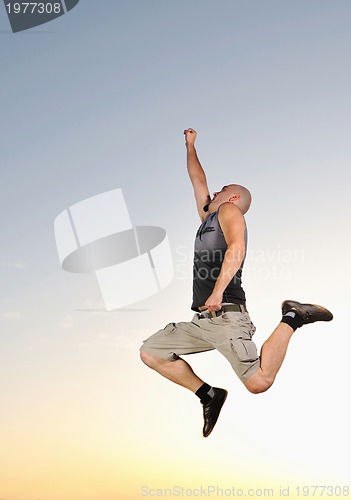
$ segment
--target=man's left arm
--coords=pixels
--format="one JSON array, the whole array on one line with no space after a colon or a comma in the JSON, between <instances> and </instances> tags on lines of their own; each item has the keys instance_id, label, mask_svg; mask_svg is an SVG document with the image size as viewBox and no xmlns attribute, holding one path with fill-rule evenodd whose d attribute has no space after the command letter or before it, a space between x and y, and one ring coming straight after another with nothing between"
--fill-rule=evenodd
<instances>
[{"instance_id":1,"label":"man's left arm","mask_svg":"<svg viewBox=\"0 0 351 500\"><path fill-rule=\"evenodd\" d=\"M226 241L227 247L219 275L211 295L207 300L205 305L209 311L220 310L224 291L239 269L245 256L245 221L241 210L235 205L227 201L218 208L218 219Z\"/></svg>"}]
</instances>

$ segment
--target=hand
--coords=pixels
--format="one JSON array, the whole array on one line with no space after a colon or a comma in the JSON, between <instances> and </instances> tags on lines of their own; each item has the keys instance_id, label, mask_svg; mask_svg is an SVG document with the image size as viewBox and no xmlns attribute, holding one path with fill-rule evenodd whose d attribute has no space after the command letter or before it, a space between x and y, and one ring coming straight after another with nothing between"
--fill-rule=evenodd
<instances>
[{"instance_id":1,"label":"hand","mask_svg":"<svg viewBox=\"0 0 351 500\"><path fill-rule=\"evenodd\" d=\"M186 145L194 145L197 136L197 132L194 129L190 128L186 130L184 130L184 132Z\"/></svg>"},{"instance_id":2,"label":"hand","mask_svg":"<svg viewBox=\"0 0 351 500\"><path fill-rule=\"evenodd\" d=\"M224 293L214 292L210 296L205 303L205 305L207 308L208 312L221 310L222 306L223 294Z\"/></svg>"}]
</instances>

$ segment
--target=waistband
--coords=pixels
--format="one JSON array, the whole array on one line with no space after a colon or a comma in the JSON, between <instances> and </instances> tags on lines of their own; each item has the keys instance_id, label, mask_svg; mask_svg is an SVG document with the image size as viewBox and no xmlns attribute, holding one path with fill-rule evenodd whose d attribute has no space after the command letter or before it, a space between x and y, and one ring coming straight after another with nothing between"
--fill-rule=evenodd
<instances>
[{"instance_id":1,"label":"waistband","mask_svg":"<svg viewBox=\"0 0 351 500\"><path fill-rule=\"evenodd\" d=\"M209 312L207 310L199 312L199 317L202 318L208 318L220 316L224 313L229 312L248 312L246 306L241 304L225 304L227 305L223 305L221 309L217 311L213 311Z\"/></svg>"}]
</instances>

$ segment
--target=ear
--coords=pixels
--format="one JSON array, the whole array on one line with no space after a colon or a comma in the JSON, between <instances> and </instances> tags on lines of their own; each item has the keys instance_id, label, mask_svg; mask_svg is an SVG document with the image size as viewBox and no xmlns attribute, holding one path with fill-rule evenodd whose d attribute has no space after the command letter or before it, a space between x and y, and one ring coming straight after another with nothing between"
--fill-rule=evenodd
<instances>
[{"instance_id":1,"label":"ear","mask_svg":"<svg viewBox=\"0 0 351 500\"><path fill-rule=\"evenodd\" d=\"M240 198L240 194L234 194L228 201L232 203L233 203L237 202Z\"/></svg>"}]
</instances>

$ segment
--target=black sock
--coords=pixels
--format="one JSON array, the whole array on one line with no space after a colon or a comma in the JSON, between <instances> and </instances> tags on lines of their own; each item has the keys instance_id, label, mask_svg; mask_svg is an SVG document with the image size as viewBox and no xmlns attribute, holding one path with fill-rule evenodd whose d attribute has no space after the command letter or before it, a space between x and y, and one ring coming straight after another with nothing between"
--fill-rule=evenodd
<instances>
[{"instance_id":1,"label":"black sock","mask_svg":"<svg viewBox=\"0 0 351 500\"><path fill-rule=\"evenodd\" d=\"M303 319L298 314L293 311L290 311L283 315L281 322L285 323L292 327L295 330L303 325Z\"/></svg>"},{"instance_id":2,"label":"black sock","mask_svg":"<svg viewBox=\"0 0 351 500\"><path fill-rule=\"evenodd\" d=\"M205 383L194 393L199 397L202 404L206 404L211 401L211 400L214 396L214 391L212 387Z\"/></svg>"}]
</instances>

